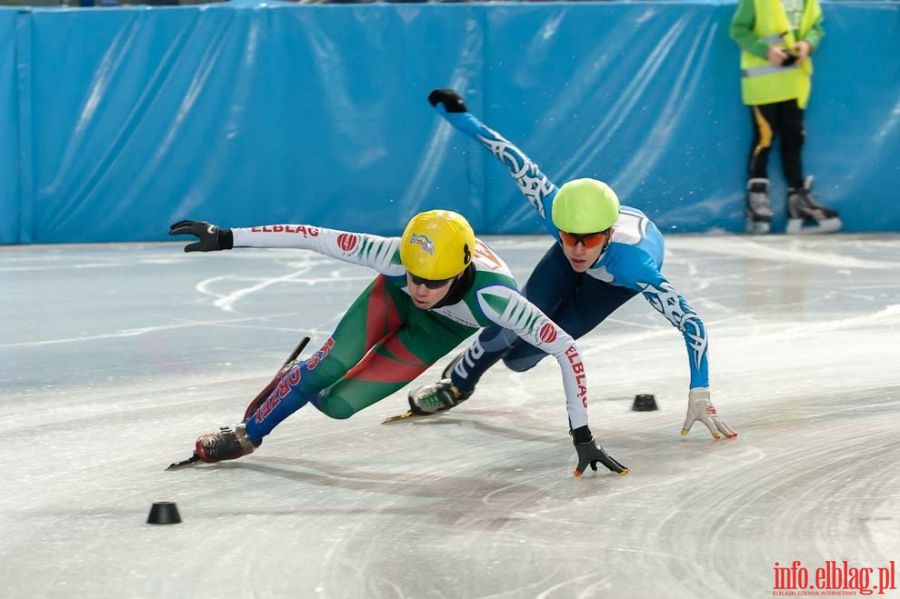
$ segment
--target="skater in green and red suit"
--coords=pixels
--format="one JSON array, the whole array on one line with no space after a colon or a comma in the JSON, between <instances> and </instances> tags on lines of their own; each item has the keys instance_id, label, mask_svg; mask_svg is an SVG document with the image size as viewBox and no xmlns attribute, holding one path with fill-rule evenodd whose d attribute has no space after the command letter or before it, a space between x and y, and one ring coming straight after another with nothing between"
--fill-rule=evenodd
<instances>
[{"instance_id":1,"label":"skater in green and red suit","mask_svg":"<svg viewBox=\"0 0 900 599\"><path fill-rule=\"evenodd\" d=\"M570 431L578 457L575 475L579 477L589 464L595 471L597 462L622 475L629 471L595 443L588 425L586 376L582 359L573 339L521 294L507 265L486 244L475 238L472 228L460 214L436 209L416 215L409 222L402 236L389 238L302 225L277 225L229 229L198 221L180 221L170 228L171 235L194 234L199 240L186 246L185 251L213 251L244 247L287 247L310 250L348 262L369 267L379 273L347 310L331 336L316 353L285 370L269 394L252 403L241 423L200 437L195 444L195 458L209 463L238 458L255 450L280 422L309 403L331 418L345 419L399 390L481 328L497 326L514 331L519 337L557 359L562 373Z\"/></svg>"}]
</instances>

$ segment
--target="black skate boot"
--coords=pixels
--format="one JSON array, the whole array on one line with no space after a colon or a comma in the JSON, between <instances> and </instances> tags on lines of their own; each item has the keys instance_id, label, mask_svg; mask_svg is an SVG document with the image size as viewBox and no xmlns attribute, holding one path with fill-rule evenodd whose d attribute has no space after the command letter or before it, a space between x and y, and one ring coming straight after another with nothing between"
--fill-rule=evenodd
<instances>
[{"instance_id":1,"label":"black skate boot","mask_svg":"<svg viewBox=\"0 0 900 599\"><path fill-rule=\"evenodd\" d=\"M418 416L432 414L450 409L472 396L473 390L463 392L453 385L449 377L432 384L426 385L410 392L408 398L411 413Z\"/></svg>"},{"instance_id":2,"label":"black skate boot","mask_svg":"<svg viewBox=\"0 0 900 599\"><path fill-rule=\"evenodd\" d=\"M241 423L233 427L221 427L220 431L203 435L197 439L195 446L195 454L199 460L208 463L213 463L221 461L235 459L251 453L261 444L253 442L246 434L245 424Z\"/></svg>"},{"instance_id":3,"label":"black skate boot","mask_svg":"<svg viewBox=\"0 0 900 599\"><path fill-rule=\"evenodd\" d=\"M768 192L769 180L765 178L752 178L748 180L745 204L745 211L747 219L747 233L762 234L769 233L773 214L771 210Z\"/></svg>"},{"instance_id":4,"label":"black skate boot","mask_svg":"<svg viewBox=\"0 0 900 599\"><path fill-rule=\"evenodd\" d=\"M808 234L836 232L843 226L836 210L815 203L812 199L812 176L806 178L803 188L788 188L788 206L789 218L786 232L790 234Z\"/></svg>"},{"instance_id":5,"label":"black skate boot","mask_svg":"<svg viewBox=\"0 0 900 599\"><path fill-rule=\"evenodd\" d=\"M450 362L443 370L441 374L441 379L450 379L452 375L452 372L458 363L462 360L466 353L466 351L464 350L454 357Z\"/></svg>"}]
</instances>

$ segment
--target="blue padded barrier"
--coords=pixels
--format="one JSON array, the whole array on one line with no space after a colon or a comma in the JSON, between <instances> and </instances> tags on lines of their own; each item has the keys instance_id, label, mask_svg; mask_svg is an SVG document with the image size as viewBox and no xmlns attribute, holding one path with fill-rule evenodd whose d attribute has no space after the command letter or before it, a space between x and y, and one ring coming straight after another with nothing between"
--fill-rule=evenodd
<instances>
[{"instance_id":1,"label":"blue padded barrier","mask_svg":"<svg viewBox=\"0 0 900 599\"><path fill-rule=\"evenodd\" d=\"M395 235L413 212L439 206L466 213L480 234L540 232L540 225L503 170L483 149L448 127L424 100L432 87L454 87L464 94L473 111L528 153L556 181L587 175L608 179L626 203L647 211L665 231L741 230L745 163L751 134L749 115L739 98L738 52L727 31L734 4L563 2L510 4L210 5L158 8L0 10L0 243L162 240L169 223L189 216L231 225L295 222ZM806 169L816 177L820 201L841 210L847 231L900 231L897 182L900 176L900 8L896 2L824 3L826 38L816 58L813 94L807 116ZM770 166L778 228L784 225L784 188L776 151Z\"/></svg>"},{"instance_id":2,"label":"blue padded barrier","mask_svg":"<svg viewBox=\"0 0 900 599\"><path fill-rule=\"evenodd\" d=\"M0 243L13 243L19 241L20 216L21 198L19 193L18 128L18 100L16 75L16 41L17 11L13 10L0 11L0 90Z\"/></svg>"}]
</instances>

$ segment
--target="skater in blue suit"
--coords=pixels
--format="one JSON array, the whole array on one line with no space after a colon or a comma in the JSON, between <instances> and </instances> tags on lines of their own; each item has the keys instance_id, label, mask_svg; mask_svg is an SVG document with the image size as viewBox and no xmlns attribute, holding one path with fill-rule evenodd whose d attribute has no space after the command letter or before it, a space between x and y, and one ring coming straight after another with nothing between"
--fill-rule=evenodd
<instances>
[{"instance_id":1,"label":"skater in blue suit","mask_svg":"<svg viewBox=\"0 0 900 599\"><path fill-rule=\"evenodd\" d=\"M541 259L522 290L526 297L576 339L591 331L628 300L639 294L682 333L686 344L690 374L687 412L681 434L686 436L696 421L704 423L715 440L737 437L737 433L720 419L710 398L708 364L708 336L701 318L661 273L665 243L656 225L638 209L621 206L615 193L606 183L588 178L572 180L557 188L520 149L469 112L462 98L454 90L439 89L430 93L429 101L450 124L488 149L509 171L524 196L531 203L556 241ZM445 369L441 380L409 393L410 410L415 414L428 414L449 409L471 396L480 377L501 359L513 371L529 370L548 354L522 341L511 331L494 326L483 330L466 351L456 357Z\"/></svg>"}]
</instances>

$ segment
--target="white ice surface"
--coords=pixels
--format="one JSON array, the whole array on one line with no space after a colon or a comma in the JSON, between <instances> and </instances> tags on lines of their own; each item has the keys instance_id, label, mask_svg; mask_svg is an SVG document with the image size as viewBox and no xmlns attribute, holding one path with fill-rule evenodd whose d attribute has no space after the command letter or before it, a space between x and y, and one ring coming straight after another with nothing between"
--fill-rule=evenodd
<instances>
[{"instance_id":1,"label":"white ice surface","mask_svg":"<svg viewBox=\"0 0 900 599\"><path fill-rule=\"evenodd\" d=\"M301 251L257 250L185 255L180 244L10 247L0 249L0 435L3 487L0 493L0 597L195 598L607 597L674 598L772 596L774 563L798 560L812 571L832 559L872 569L900 561L900 237L754 238L726 236L670 236L665 274L703 317L710 335L712 391L721 416L741 434L737 440L714 442L701 426L680 438L688 387L687 353L680 334L638 297L580 342L588 363L591 427L608 451L633 469L625 478L603 472L576 479L559 374L552 359L521 375L499 366L489 372L470 401L444 416L386 426L380 420L405 408L405 393L399 393L345 421L332 421L308 406L283 423L252 456L230 463L165 472L163 467L190 454L194 437L239 419L246 403L271 376L301 335L311 334L313 347L327 337L343 310L372 277L371 272ZM491 240L522 283L551 241L544 236ZM184 522L158 527L145 522L153 501L176 501ZM631 400L638 393L654 393L661 409L651 414L630 412ZM417 381L433 380L443 361Z\"/></svg>"}]
</instances>

